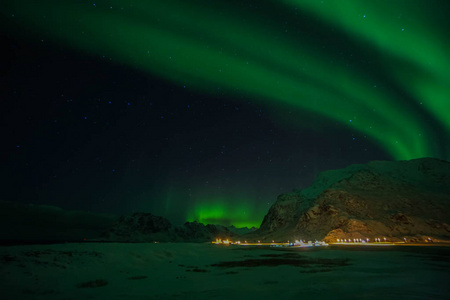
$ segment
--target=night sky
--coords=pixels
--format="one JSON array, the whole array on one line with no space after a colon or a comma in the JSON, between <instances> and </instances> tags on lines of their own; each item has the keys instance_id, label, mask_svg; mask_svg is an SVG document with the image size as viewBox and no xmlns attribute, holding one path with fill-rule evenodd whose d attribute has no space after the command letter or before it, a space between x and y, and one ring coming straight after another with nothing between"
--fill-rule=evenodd
<instances>
[{"instance_id":1,"label":"night sky","mask_svg":"<svg viewBox=\"0 0 450 300\"><path fill-rule=\"evenodd\" d=\"M181 0L147 1L124 0L96 1L47 1L7 0L0 3L2 56L1 75L1 110L2 131L0 196L2 200L54 205L69 209L119 214L143 211L166 217L175 224L196 220L206 223L257 227L279 194L307 187L319 172L374 160L405 160L423 157L450 159L450 2L446 0L374 0L192 1Z\"/></svg>"}]
</instances>

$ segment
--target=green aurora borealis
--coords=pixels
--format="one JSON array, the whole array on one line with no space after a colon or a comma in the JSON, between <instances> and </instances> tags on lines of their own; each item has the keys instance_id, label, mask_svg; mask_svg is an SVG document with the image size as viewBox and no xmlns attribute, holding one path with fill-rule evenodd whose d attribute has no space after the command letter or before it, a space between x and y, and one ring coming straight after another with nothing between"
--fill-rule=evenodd
<instances>
[{"instance_id":1,"label":"green aurora borealis","mask_svg":"<svg viewBox=\"0 0 450 300\"><path fill-rule=\"evenodd\" d=\"M450 63L448 31L448 4L444 1L366 1L347 0L331 1L305 0L263 1L252 6L245 1L99 1L41 1L15 0L3 4L2 15L14 11L14 19L28 38L48 39L94 56L102 56L155 75L175 84L188 87L202 93L211 94L220 89L231 95L243 95L260 102L271 110L281 106L319 115L366 136L397 160L405 160L423 157L450 159L450 147L448 141L450 134ZM251 212L251 207L245 204L240 207L231 206L223 199L199 201L187 215L187 219L215 223L210 220L224 220L236 226L258 226L261 216L250 220L243 212ZM309 126L299 121L294 126Z\"/></svg>"},{"instance_id":2,"label":"green aurora borealis","mask_svg":"<svg viewBox=\"0 0 450 300\"><path fill-rule=\"evenodd\" d=\"M187 217L187 221L197 221L206 224L222 224L227 226L232 225L238 228L241 227L259 227L261 223L263 216L259 216L254 210L253 208L246 199L239 200L237 205L229 205L229 201L226 199L212 199L207 198L204 202L200 200L192 211L190 211Z\"/></svg>"}]
</instances>

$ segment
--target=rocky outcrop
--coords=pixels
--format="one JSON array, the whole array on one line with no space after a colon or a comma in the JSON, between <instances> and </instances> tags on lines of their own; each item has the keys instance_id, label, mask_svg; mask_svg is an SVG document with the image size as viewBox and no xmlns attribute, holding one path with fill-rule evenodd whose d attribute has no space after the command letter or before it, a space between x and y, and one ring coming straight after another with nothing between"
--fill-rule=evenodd
<instances>
[{"instance_id":1,"label":"rocky outcrop","mask_svg":"<svg viewBox=\"0 0 450 300\"><path fill-rule=\"evenodd\" d=\"M168 220L162 217L153 215L150 213L136 213L126 216L122 216L110 229L103 233L103 238L111 241L132 242L155 241L161 239L165 241L171 240L169 234L171 231L172 225Z\"/></svg>"},{"instance_id":2,"label":"rocky outcrop","mask_svg":"<svg viewBox=\"0 0 450 300\"><path fill-rule=\"evenodd\" d=\"M103 233L101 241L132 242L203 242L215 240L216 238L227 239L238 235L224 226L216 225L206 225L196 222L187 222L180 226L174 226L166 219L162 217L153 215L150 213L135 213L131 215L121 217L115 225Z\"/></svg>"},{"instance_id":3,"label":"rocky outcrop","mask_svg":"<svg viewBox=\"0 0 450 300\"><path fill-rule=\"evenodd\" d=\"M302 205L303 200L298 194L293 193L291 194L283 194L278 197L276 203L270 208L268 213L265 217L260 228L263 231L267 231L271 232L279 230L285 230L292 226L293 222L299 218L299 214L301 203Z\"/></svg>"},{"instance_id":4,"label":"rocky outcrop","mask_svg":"<svg viewBox=\"0 0 450 300\"><path fill-rule=\"evenodd\" d=\"M111 233L118 235L127 235L131 233L129 232L144 234L148 234L157 233L163 231L168 231L172 226L170 222L166 219L162 217L153 215L150 213L135 213L128 216L124 216L120 217L119 221L110 229Z\"/></svg>"},{"instance_id":5,"label":"rocky outcrop","mask_svg":"<svg viewBox=\"0 0 450 300\"><path fill-rule=\"evenodd\" d=\"M175 230L176 234L184 241L198 242L205 241L210 241L214 240L219 237L225 239L237 235L229 231L227 227L216 225L210 225L212 224L205 225L201 223L195 222L187 222L182 226L176 227Z\"/></svg>"},{"instance_id":6,"label":"rocky outcrop","mask_svg":"<svg viewBox=\"0 0 450 300\"><path fill-rule=\"evenodd\" d=\"M228 227L225 227L231 232L236 235L242 235L250 233L255 231L259 228L254 227L248 228L249 227L244 227L238 228L232 225Z\"/></svg>"},{"instance_id":7,"label":"rocky outcrop","mask_svg":"<svg viewBox=\"0 0 450 300\"><path fill-rule=\"evenodd\" d=\"M385 237L391 240L420 239L425 236L437 239L450 239L449 225L450 219L450 163L435 159L425 158L416 160L395 162L377 161L362 165L353 165L341 170L334 170L321 173L311 187L303 190L279 196L277 202L271 207L260 228L254 235L264 240L279 239L324 239L328 241L344 238L366 238Z\"/></svg>"}]
</instances>

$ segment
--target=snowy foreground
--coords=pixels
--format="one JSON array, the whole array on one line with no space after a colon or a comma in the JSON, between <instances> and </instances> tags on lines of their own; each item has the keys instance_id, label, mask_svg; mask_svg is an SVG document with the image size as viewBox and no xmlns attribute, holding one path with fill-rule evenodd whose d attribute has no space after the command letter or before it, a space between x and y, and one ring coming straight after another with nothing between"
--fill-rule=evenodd
<instances>
[{"instance_id":1,"label":"snowy foreground","mask_svg":"<svg viewBox=\"0 0 450 300\"><path fill-rule=\"evenodd\" d=\"M1 299L221 299L337 299L373 299L381 297L388 299L450 299L450 249L446 247L341 247L335 246L311 248L280 248L232 246L205 244L131 244L109 243L85 243L81 244L66 244L0 247Z\"/></svg>"}]
</instances>

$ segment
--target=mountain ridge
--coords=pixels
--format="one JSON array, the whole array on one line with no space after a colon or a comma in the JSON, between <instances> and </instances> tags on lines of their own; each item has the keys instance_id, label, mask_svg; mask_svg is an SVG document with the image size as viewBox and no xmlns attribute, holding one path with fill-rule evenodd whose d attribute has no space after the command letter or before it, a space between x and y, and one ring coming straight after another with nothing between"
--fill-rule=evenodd
<instances>
[{"instance_id":1,"label":"mountain ridge","mask_svg":"<svg viewBox=\"0 0 450 300\"><path fill-rule=\"evenodd\" d=\"M215 240L217 238L226 239L236 237L254 230L253 228L237 228L233 226L228 226L200 223L196 221L192 222L187 222L182 225L176 226L172 225L168 220L162 217L147 213L138 212L130 215L123 216L109 229L103 233L99 241L137 242L203 242Z\"/></svg>"}]
</instances>

